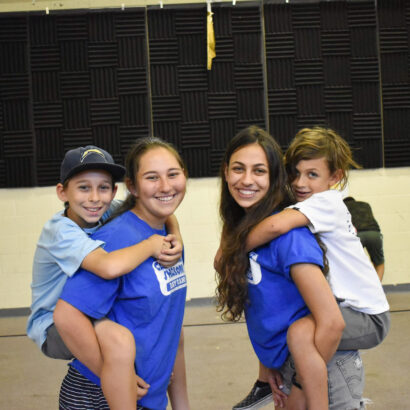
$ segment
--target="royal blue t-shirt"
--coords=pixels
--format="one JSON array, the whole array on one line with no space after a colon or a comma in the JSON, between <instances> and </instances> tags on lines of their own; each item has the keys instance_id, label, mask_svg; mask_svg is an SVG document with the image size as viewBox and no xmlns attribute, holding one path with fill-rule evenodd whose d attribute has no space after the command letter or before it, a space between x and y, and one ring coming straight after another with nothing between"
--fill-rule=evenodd
<instances>
[{"instance_id":1,"label":"royal blue t-shirt","mask_svg":"<svg viewBox=\"0 0 410 410\"><path fill-rule=\"evenodd\" d=\"M128 328L134 335L136 346L136 356L135 365L137 374L150 384L150 388L146 396L139 400L139 404L152 409L165 409L167 405L167 398L166 394L177 351L182 325L186 294L186 278L182 258L174 267L164 268L153 258L149 258L131 272L117 279L105 280L85 270L81 270L75 275L67 280L61 298L92 318L98 319L106 317ZM132 212L128 211L104 226L93 235L93 239L99 239L105 242L105 250L109 252L136 244L154 234L166 234L165 229L156 231ZM91 381L99 385L99 379L79 361L75 360L70 364Z\"/></svg>"},{"instance_id":2,"label":"royal blue t-shirt","mask_svg":"<svg viewBox=\"0 0 410 410\"><path fill-rule=\"evenodd\" d=\"M244 308L249 336L256 354L261 362L268 368L280 368L286 359L289 353L286 342L287 330L294 321L309 314L310 312L290 275L290 269L292 265L300 263L308 263L323 266L323 254L314 236L306 227L294 229L250 253L250 269L248 273L248 294L249 304Z\"/></svg>"}]
</instances>

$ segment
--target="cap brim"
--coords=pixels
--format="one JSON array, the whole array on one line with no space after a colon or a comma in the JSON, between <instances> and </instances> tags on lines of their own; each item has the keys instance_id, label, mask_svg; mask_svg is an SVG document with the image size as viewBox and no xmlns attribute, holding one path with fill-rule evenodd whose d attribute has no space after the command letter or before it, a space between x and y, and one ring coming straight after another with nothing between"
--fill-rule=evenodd
<instances>
[{"instance_id":1,"label":"cap brim","mask_svg":"<svg viewBox=\"0 0 410 410\"><path fill-rule=\"evenodd\" d=\"M76 174L88 170L103 170L108 172L112 175L114 182L122 180L125 174L125 167L117 164L103 163L86 163L88 164L83 164L76 167L71 170L67 175L62 183L63 183Z\"/></svg>"}]
</instances>

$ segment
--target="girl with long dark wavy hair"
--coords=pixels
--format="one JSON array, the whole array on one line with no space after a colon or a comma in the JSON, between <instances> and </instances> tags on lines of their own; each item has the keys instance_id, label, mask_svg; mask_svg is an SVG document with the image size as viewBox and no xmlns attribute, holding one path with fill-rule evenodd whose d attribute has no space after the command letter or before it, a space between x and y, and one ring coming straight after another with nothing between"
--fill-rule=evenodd
<instances>
[{"instance_id":1,"label":"girl with long dark wavy hair","mask_svg":"<svg viewBox=\"0 0 410 410\"><path fill-rule=\"evenodd\" d=\"M246 239L251 229L266 217L288 205L291 201L282 154L279 146L269 134L254 125L239 132L228 145L221 169L221 192L220 213L223 223L220 252L217 262L217 296L220 310L225 319L235 321L245 314L249 335L256 354L269 375L276 400L281 407L285 404L284 393L290 393L286 404L290 410L300 403L299 389L292 388L292 384L299 385L292 361L288 356L293 349L286 344L294 322L310 314L316 324L316 330L312 341L306 349L305 364L310 366L316 382L303 391L307 399L308 408L327 409L331 400L346 403L345 391L349 387L341 380L337 380L338 390L328 397L326 362L332 358L329 364L329 378L339 353L335 354L345 323L323 272L324 260L322 250L314 237L306 227L294 229L247 254L246 249ZM260 388L257 381L253 389Z\"/></svg>"}]
</instances>

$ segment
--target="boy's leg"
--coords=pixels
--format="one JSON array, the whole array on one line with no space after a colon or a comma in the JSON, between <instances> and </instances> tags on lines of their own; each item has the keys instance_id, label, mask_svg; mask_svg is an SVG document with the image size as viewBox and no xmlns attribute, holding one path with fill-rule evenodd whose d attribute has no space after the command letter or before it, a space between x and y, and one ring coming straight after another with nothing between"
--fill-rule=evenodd
<instances>
[{"instance_id":1,"label":"boy's leg","mask_svg":"<svg viewBox=\"0 0 410 410\"><path fill-rule=\"evenodd\" d=\"M41 348L42 352L47 356L54 359L70 360L74 358L72 354L65 344L57 330L56 326L53 323L47 330L47 337Z\"/></svg>"},{"instance_id":2,"label":"boy's leg","mask_svg":"<svg viewBox=\"0 0 410 410\"><path fill-rule=\"evenodd\" d=\"M311 314L296 321L289 327L287 335L287 341L289 349L295 364L296 374L296 382L302 386L304 395L303 396L299 390L297 396L298 404L293 400L292 393L296 386L292 387L291 393L288 399L288 404L293 403L294 408L303 408L304 405L302 401L304 396L306 400L306 404L307 408L322 409L328 409L328 397L327 374L326 362L317 350L314 339L316 326Z\"/></svg>"},{"instance_id":3,"label":"boy's leg","mask_svg":"<svg viewBox=\"0 0 410 410\"><path fill-rule=\"evenodd\" d=\"M390 326L390 313L386 312L376 315L372 315L360 312L347 307L340 307L341 312L346 325L342 335L341 341L337 350L355 350L372 348L381 343L388 333Z\"/></svg>"},{"instance_id":4,"label":"boy's leg","mask_svg":"<svg viewBox=\"0 0 410 410\"><path fill-rule=\"evenodd\" d=\"M102 389L109 405L111 410L135 410L137 401L137 385L134 364L136 351L134 338L131 332L127 328L107 319L103 319L95 322L94 326L95 330L103 358L103 364L100 376Z\"/></svg>"}]
</instances>

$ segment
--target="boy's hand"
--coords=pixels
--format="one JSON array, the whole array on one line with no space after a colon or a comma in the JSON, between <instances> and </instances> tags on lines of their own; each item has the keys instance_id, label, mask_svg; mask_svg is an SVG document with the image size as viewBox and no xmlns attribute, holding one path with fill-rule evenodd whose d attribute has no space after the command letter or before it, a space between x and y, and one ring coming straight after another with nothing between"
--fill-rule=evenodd
<instances>
[{"instance_id":1,"label":"boy's hand","mask_svg":"<svg viewBox=\"0 0 410 410\"><path fill-rule=\"evenodd\" d=\"M136 374L137 392L137 400L138 400L145 396L147 393L150 386L149 384L145 382L142 378L137 375Z\"/></svg>"},{"instance_id":2,"label":"boy's hand","mask_svg":"<svg viewBox=\"0 0 410 410\"><path fill-rule=\"evenodd\" d=\"M164 242L166 245L162 248L162 252L157 258L158 262L165 267L169 267L175 265L182 256L182 252L183 248L182 243L177 236L172 234L168 234L168 235L164 237Z\"/></svg>"},{"instance_id":3,"label":"boy's hand","mask_svg":"<svg viewBox=\"0 0 410 410\"><path fill-rule=\"evenodd\" d=\"M150 243L152 247L152 252L151 256L156 259L158 259L161 257L163 249L169 246L168 242L165 241L165 237L161 235L155 234L154 234L147 239Z\"/></svg>"}]
</instances>

